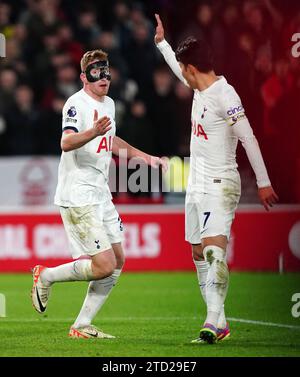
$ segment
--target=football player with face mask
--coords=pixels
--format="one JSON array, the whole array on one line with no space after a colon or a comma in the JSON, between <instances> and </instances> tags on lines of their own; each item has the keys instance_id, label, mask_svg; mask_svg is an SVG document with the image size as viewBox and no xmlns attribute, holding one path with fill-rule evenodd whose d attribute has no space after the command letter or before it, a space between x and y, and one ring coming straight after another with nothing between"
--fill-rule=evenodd
<instances>
[{"instance_id":1,"label":"football player with face mask","mask_svg":"<svg viewBox=\"0 0 300 377\"><path fill-rule=\"evenodd\" d=\"M55 198L55 204L59 206L63 222L69 241L74 262L51 268L39 265L34 267L33 272L34 283L32 290L32 301L35 308L40 314L46 310L51 287L55 282L78 281L90 281L87 294L80 312L69 332L69 337L90 338L114 338L114 336L106 334L92 325L92 320L103 305L120 275L124 262L124 254L122 246L123 234L123 225L119 215L113 203L108 183L109 166L113 154L118 155L124 150L129 158L141 158L149 165L156 168L160 166L166 170L166 160L149 155L133 147L115 135L116 130L115 119L115 105L113 100L107 95L111 79L107 55L102 49L85 52L81 60L81 73L80 77L84 87L68 99L63 109L62 136L61 143L62 151L58 175L58 182ZM84 255L85 259L77 259Z\"/></svg>"}]
</instances>

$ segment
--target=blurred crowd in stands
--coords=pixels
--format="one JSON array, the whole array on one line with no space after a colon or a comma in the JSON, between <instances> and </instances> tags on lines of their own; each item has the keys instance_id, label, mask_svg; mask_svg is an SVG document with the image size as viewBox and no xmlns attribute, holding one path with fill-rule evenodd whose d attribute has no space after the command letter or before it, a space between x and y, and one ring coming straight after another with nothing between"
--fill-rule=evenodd
<instances>
[{"instance_id":1,"label":"blurred crowd in stands","mask_svg":"<svg viewBox=\"0 0 300 377\"><path fill-rule=\"evenodd\" d=\"M213 47L216 73L223 74L239 93L251 124L258 139L275 189L279 194L282 202L300 201L300 74L300 58L292 56L292 36L300 30L300 0L184 0L153 0L149 1L101 0L0 0L0 32L6 36L6 58L0 58L0 156L30 155L60 155L61 112L65 99L81 88L79 63L82 55L87 50L101 48L109 54L112 78L109 95L116 101L117 134L136 146L152 154L173 156L189 156L190 115L193 92L175 78L163 60L154 43L155 25L154 13L159 12L166 30L166 38L175 49L180 40L189 35L206 37ZM241 147L238 161L242 170L249 171L249 165Z\"/></svg>"}]
</instances>

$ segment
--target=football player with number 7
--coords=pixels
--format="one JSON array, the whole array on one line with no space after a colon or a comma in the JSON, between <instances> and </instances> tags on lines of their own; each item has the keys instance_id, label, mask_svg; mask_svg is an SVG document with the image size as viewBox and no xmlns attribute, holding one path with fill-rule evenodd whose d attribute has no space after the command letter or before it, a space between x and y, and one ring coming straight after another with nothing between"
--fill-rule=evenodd
<instances>
[{"instance_id":1,"label":"football player with number 7","mask_svg":"<svg viewBox=\"0 0 300 377\"><path fill-rule=\"evenodd\" d=\"M229 273L226 258L226 249L230 235L230 229L239 200L241 191L240 178L237 168L236 157L236 148L239 139L245 149L250 163L256 177L259 199L267 211L279 200L271 185L258 143L254 135L239 97L234 88L228 84L224 76L217 76L214 71L212 53L211 48L205 40L197 40L193 37L189 37L180 43L175 53L165 39L163 24L158 14L155 14L157 25L154 40L163 57L174 73L184 84L194 90L194 95L191 116L190 170L185 205L185 238L191 244L193 259L196 267L199 284L202 295L207 307L207 315L198 338L192 342L199 343L213 343L228 338L230 334L229 326L226 320L224 309L224 304L228 289Z\"/></svg>"}]
</instances>

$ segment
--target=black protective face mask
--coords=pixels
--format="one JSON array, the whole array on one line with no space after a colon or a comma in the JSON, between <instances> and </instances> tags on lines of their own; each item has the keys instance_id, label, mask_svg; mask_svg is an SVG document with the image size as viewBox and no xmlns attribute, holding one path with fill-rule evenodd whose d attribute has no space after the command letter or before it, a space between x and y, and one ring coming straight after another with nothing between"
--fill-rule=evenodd
<instances>
[{"instance_id":1,"label":"black protective face mask","mask_svg":"<svg viewBox=\"0 0 300 377\"><path fill-rule=\"evenodd\" d=\"M109 72L109 66L108 61L98 61L96 62L88 65L85 72L87 80L90 82L94 82L98 81L102 79L106 79L109 81L111 80L111 76Z\"/></svg>"}]
</instances>

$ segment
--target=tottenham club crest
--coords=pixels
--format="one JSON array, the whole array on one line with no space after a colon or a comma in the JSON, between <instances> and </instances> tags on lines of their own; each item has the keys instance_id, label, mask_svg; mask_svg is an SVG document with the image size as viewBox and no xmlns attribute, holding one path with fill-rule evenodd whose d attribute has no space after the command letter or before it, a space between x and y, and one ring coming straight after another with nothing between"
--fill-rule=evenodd
<instances>
[{"instance_id":1,"label":"tottenham club crest","mask_svg":"<svg viewBox=\"0 0 300 377\"><path fill-rule=\"evenodd\" d=\"M70 117L75 117L77 113L75 107L73 106L71 106L67 112L67 115Z\"/></svg>"}]
</instances>

